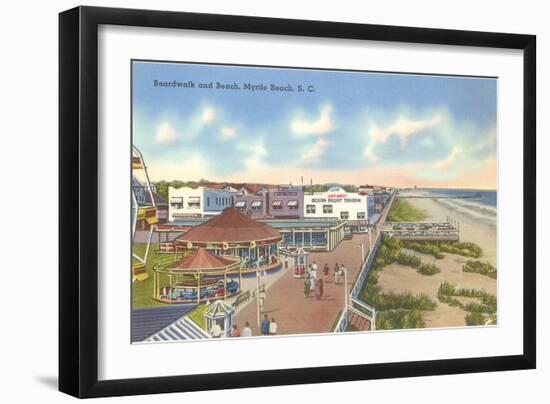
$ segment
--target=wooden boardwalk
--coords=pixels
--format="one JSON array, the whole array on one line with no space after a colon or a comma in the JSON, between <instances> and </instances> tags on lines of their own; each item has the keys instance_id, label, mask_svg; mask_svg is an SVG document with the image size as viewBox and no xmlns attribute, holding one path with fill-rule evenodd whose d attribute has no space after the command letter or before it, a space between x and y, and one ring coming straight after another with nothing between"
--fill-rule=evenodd
<instances>
[{"instance_id":1,"label":"wooden boardwalk","mask_svg":"<svg viewBox=\"0 0 550 404\"><path fill-rule=\"evenodd\" d=\"M304 296L304 280L293 278L293 272L290 268L283 273L281 277L268 288L266 293L265 312L270 319L275 318L278 328L278 334L329 333L344 306L344 282L341 276L339 284L333 284L332 271L335 263L344 264L348 271L349 292L360 269L361 261L361 248L359 244L363 243L365 252L368 250L369 240L368 234L355 234L352 239L343 241L336 249L330 252L311 253L308 258L309 263L317 262L319 269L317 276L322 277L322 269L325 263L329 263L330 271L329 281L325 283L323 297L318 301L312 292L310 297ZM261 335L257 322L257 305L255 299L251 299L235 316L234 321L241 330L247 320L250 324L254 335Z\"/></svg>"}]
</instances>

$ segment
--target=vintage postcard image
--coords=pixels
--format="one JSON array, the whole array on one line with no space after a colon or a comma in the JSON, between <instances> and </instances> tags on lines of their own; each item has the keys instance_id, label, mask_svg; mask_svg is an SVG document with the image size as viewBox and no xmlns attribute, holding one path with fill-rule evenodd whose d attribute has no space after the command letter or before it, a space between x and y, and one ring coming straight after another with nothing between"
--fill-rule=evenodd
<instances>
[{"instance_id":1,"label":"vintage postcard image","mask_svg":"<svg viewBox=\"0 0 550 404\"><path fill-rule=\"evenodd\" d=\"M266 338L293 335L480 326L497 326L497 78L210 64L132 60L131 241L132 343L155 343L224 338Z\"/></svg>"}]
</instances>

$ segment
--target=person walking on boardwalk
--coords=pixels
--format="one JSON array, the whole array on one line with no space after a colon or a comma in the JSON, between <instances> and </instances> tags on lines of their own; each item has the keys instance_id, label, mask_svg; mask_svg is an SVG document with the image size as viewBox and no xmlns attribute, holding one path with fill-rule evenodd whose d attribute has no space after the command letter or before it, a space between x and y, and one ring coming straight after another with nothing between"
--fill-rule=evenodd
<instances>
[{"instance_id":1,"label":"person walking on boardwalk","mask_svg":"<svg viewBox=\"0 0 550 404\"><path fill-rule=\"evenodd\" d=\"M315 260L311 266L310 274L313 279L316 280L318 275L318 267Z\"/></svg>"},{"instance_id":2,"label":"person walking on boardwalk","mask_svg":"<svg viewBox=\"0 0 550 404\"><path fill-rule=\"evenodd\" d=\"M275 321L275 318L272 318L269 327L269 335L276 335L277 333L277 325Z\"/></svg>"},{"instance_id":3,"label":"person walking on boardwalk","mask_svg":"<svg viewBox=\"0 0 550 404\"><path fill-rule=\"evenodd\" d=\"M323 277L325 282L328 282L329 272L330 271L328 263L325 263L325 264L323 268Z\"/></svg>"},{"instance_id":4,"label":"person walking on boardwalk","mask_svg":"<svg viewBox=\"0 0 550 404\"><path fill-rule=\"evenodd\" d=\"M251 337L252 335L252 330L251 330L249 322L247 322L249 321L245 322L245 326L242 331L241 336L244 337Z\"/></svg>"},{"instance_id":5,"label":"person walking on boardwalk","mask_svg":"<svg viewBox=\"0 0 550 404\"><path fill-rule=\"evenodd\" d=\"M304 294L306 298L309 297L310 291L310 280L307 276L305 279L304 277Z\"/></svg>"},{"instance_id":6,"label":"person walking on boardwalk","mask_svg":"<svg viewBox=\"0 0 550 404\"><path fill-rule=\"evenodd\" d=\"M263 321L261 323L261 331L262 335L269 335L270 323L267 313L266 315L265 313Z\"/></svg>"},{"instance_id":7,"label":"person walking on boardwalk","mask_svg":"<svg viewBox=\"0 0 550 404\"><path fill-rule=\"evenodd\" d=\"M333 276L335 285L336 284L338 284L339 274L340 268L338 263L335 263L333 270Z\"/></svg>"},{"instance_id":8,"label":"person walking on boardwalk","mask_svg":"<svg viewBox=\"0 0 550 404\"><path fill-rule=\"evenodd\" d=\"M232 327L232 329L230 335L232 337L240 337L241 335L236 324L235 323Z\"/></svg>"},{"instance_id":9,"label":"person walking on boardwalk","mask_svg":"<svg viewBox=\"0 0 550 404\"><path fill-rule=\"evenodd\" d=\"M346 271L347 271L347 270L343 264L339 267L339 274L340 276L344 276ZM345 283L345 280L344 281Z\"/></svg>"},{"instance_id":10,"label":"person walking on boardwalk","mask_svg":"<svg viewBox=\"0 0 550 404\"><path fill-rule=\"evenodd\" d=\"M324 283L323 279L318 279L316 283L315 294L317 300L319 300L322 298L324 289L323 284Z\"/></svg>"},{"instance_id":11,"label":"person walking on boardwalk","mask_svg":"<svg viewBox=\"0 0 550 404\"><path fill-rule=\"evenodd\" d=\"M310 291L313 291L315 294L316 282L316 278L312 275L311 277L310 275L309 281L310 287L309 285Z\"/></svg>"}]
</instances>

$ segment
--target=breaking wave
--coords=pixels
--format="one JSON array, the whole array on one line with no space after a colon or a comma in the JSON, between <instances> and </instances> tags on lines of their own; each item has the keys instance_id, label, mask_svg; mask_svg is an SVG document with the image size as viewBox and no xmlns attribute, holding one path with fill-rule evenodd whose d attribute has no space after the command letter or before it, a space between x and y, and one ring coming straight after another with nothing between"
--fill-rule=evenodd
<instances>
[{"instance_id":1,"label":"breaking wave","mask_svg":"<svg viewBox=\"0 0 550 404\"><path fill-rule=\"evenodd\" d=\"M476 219L480 219L496 225L497 217L497 208L495 207L484 204L471 199L467 200L461 199L431 199L434 201L451 210L471 217Z\"/></svg>"}]
</instances>

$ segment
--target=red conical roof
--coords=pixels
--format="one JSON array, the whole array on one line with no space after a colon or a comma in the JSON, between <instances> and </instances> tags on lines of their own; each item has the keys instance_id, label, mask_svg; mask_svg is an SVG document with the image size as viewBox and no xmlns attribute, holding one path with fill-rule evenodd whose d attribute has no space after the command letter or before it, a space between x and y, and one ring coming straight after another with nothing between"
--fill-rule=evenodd
<instances>
[{"instance_id":1,"label":"red conical roof","mask_svg":"<svg viewBox=\"0 0 550 404\"><path fill-rule=\"evenodd\" d=\"M237 242L247 242L265 240L275 240L281 237L280 231L266 224L254 220L244 214L238 209L234 207L230 207L225 209L222 213L206 222L190 229L184 234L176 239L176 242L206 243Z\"/></svg>"},{"instance_id":2,"label":"red conical roof","mask_svg":"<svg viewBox=\"0 0 550 404\"><path fill-rule=\"evenodd\" d=\"M232 265L238 262L238 259L218 256L210 252L203 248L196 249L193 254L185 258L174 265L172 269L187 270L196 270L221 269Z\"/></svg>"}]
</instances>

